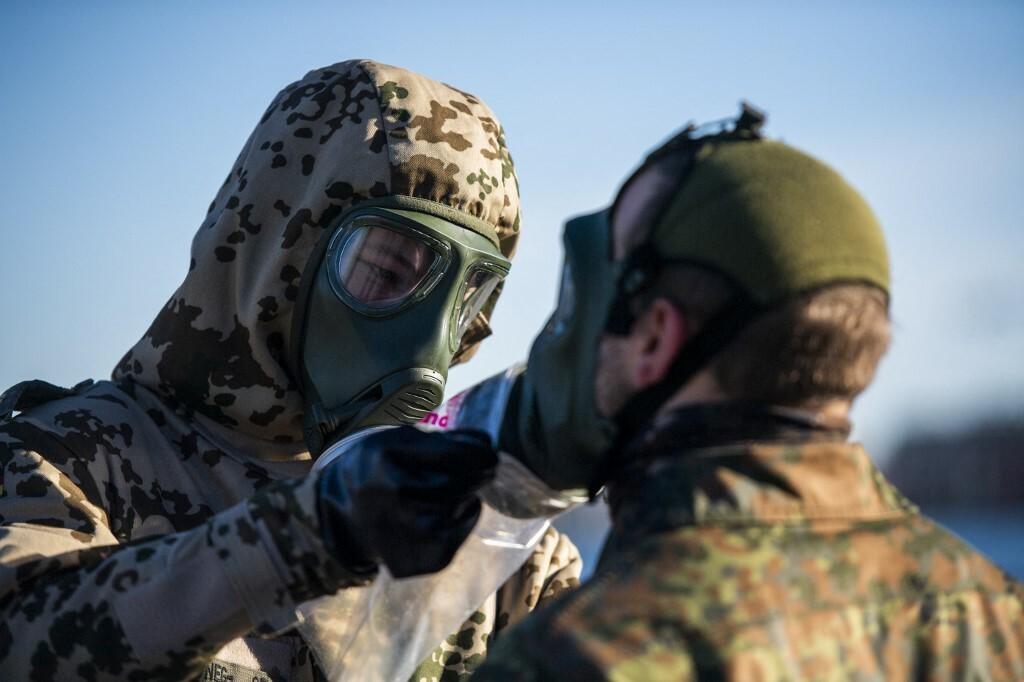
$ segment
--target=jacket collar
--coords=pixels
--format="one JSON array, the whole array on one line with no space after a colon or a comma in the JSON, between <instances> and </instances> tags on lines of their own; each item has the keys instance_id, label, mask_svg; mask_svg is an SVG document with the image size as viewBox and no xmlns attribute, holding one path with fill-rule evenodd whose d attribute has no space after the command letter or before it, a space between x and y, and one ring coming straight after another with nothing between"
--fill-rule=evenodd
<instances>
[{"instance_id":1,"label":"jacket collar","mask_svg":"<svg viewBox=\"0 0 1024 682\"><path fill-rule=\"evenodd\" d=\"M734 525L786 522L826 523L831 521L883 519L916 512L916 508L888 483L859 444L845 442L850 425L844 420L827 421L813 414L786 409L735 404L689 408L676 412L640 436L625 450L623 459L631 463L609 486L609 497L615 529L626 533L664 530L680 526L700 524Z\"/></svg>"}]
</instances>

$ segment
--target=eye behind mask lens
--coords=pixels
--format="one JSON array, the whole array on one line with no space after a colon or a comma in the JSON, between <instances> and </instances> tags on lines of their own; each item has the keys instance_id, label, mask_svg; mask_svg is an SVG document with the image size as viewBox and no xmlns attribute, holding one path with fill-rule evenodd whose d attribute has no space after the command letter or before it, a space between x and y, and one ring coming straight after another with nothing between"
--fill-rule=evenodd
<instances>
[{"instance_id":1,"label":"eye behind mask lens","mask_svg":"<svg viewBox=\"0 0 1024 682\"><path fill-rule=\"evenodd\" d=\"M386 226L370 224L357 226L341 237L342 241L333 257L331 279L339 294L360 309L371 314L380 314L392 311L412 300L426 295L443 272L446 260L438 248L424 240Z\"/></svg>"}]
</instances>

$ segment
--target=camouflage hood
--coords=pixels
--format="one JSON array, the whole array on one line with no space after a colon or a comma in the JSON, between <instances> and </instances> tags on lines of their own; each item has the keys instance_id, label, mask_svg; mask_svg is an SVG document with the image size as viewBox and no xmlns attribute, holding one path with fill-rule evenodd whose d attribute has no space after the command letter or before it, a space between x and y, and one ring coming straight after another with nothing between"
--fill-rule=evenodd
<instances>
[{"instance_id":1,"label":"camouflage hood","mask_svg":"<svg viewBox=\"0 0 1024 682\"><path fill-rule=\"evenodd\" d=\"M249 138L193 240L189 273L139 342L125 356L112 374L115 381L142 384L185 411L195 411L240 434L278 443L301 443L303 401L287 359L293 349L292 326L301 277L324 230L361 201L394 198L467 227L494 241L509 258L515 250L519 227L518 185L501 126L489 108L472 95L405 70L360 59L315 70L278 93ZM465 360L489 331L487 321L495 300L490 301L468 332L455 360Z\"/></svg>"}]
</instances>

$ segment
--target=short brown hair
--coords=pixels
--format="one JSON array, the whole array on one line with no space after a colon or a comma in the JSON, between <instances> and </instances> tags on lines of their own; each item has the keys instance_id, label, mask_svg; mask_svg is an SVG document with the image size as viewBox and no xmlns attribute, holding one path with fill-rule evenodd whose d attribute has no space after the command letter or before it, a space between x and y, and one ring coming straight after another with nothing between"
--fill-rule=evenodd
<instances>
[{"instance_id":1,"label":"short brown hair","mask_svg":"<svg viewBox=\"0 0 1024 682\"><path fill-rule=\"evenodd\" d=\"M722 390L732 398L780 405L812 405L834 399L851 400L870 384L878 364L891 341L887 294L871 284L841 283L814 290L776 306L753 319L728 346L712 358L709 368ZM655 297L667 297L678 307L696 331L735 296L736 289L725 277L699 267L672 266L663 271L656 284L638 302L644 307Z\"/></svg>"}]
</instances>

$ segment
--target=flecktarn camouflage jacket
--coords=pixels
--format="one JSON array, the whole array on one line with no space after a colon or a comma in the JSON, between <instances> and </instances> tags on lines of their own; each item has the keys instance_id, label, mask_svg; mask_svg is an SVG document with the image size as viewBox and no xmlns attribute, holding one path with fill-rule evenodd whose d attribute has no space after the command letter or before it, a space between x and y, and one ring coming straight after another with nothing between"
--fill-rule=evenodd
<instances>
[{"instance_id":1,"label":"flecktarn camouflage jacket","mask_svg":"<svg viewBox=\"0 0 1024 682\"><path fill-rule=\"evenodd\" d=\"M689 451L656 462L612 495L614 526L592 581L537 613L505 636L474 679L506 682L603 680L649 682L701 679L770 680L1024 680L1024 592L1022 586L959 539L923 516L881 476L860 446L843 442L737 444Z\"/></svg>"},{"instance_id":2,"label":"flecktarn camouflage jacket","mask_svg":"<svg viewBox=\"0 0 1024 682\"><path fill-rule=\"evenodd\" d=\"M350 61L313 71L278 94L249 138L193 240L188 274L142 339L124 357L111 380L60 392L31 389L36 406L0 423L0 680L309 680L315 675L306 646L293 632L295 604L332 590L340 571L320 544L314 505L312 461L302 441L302 400L286 365L297 289L309 256L326 228L348 209L369 198L399 195L429 201L470 215L494 230L490 236L510 256L519 230L518 188L499 122L478 98L404 70L368 61ZM551 530L527 564L421 667L415 679L459 679L480 662L491 635L577 579L580 564L573 545ZM487 333L489 305L475 322L459 355L464 360Z\"/></svg>"}]
</instances>

